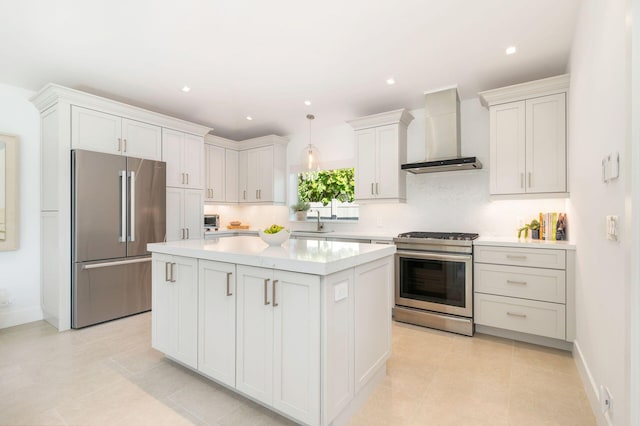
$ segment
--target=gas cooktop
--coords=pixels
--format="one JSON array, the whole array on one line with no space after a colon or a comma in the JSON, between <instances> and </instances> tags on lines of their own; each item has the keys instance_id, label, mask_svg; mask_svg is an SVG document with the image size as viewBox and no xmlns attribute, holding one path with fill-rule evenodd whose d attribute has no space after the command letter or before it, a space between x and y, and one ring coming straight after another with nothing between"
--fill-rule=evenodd
<instances>
[{"instance_id":1,"label":"gas cooktop","mask_svg":"<svg viewBox=\"0 0 640 426\"><path fill-rule=\"evenodd\" d=\"M476 239L480 236L475 233L465 233L443 232L408 232L399 234L397 238L423 239L442 240L458 240L471 241Z\"/></svg>"}]
</instances>

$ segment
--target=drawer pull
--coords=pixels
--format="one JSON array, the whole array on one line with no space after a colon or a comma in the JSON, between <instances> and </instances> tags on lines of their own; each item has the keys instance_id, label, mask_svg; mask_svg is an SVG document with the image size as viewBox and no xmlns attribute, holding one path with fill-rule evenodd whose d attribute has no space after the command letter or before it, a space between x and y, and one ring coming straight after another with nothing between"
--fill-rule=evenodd
<instances>
[{"instance_id":1,"label":"drawer pull","mask_svg":"<svg viewBox=\"0 0 640 426\"><path fill-rule=\"evenodd\" d=\"M510 312L505 313L509 316L524 318L528 317L527 316L526 314L521 314Z\"/></svg>"},{"instance_id":2,"label":"drawer pull","mask_svg":"<svg viewBox=\"0 0 640 426\"><path fill-rule=\"evenodd\" d=\"M527 282L523 281L506 280L508 281L505 281L509 284L523 285L527 285Z\"/></svg>"},{"instance_id":3,"label":"drawer pull","mask_svg":"<svg viewBox=\"0 0 640 426\"><path fill-rule=\"evenodd\" d=\"M505 256L509 259L515 259L524 260L528 257L525 255L514 255L508 254Z\"/></svg>"}]
</instances>

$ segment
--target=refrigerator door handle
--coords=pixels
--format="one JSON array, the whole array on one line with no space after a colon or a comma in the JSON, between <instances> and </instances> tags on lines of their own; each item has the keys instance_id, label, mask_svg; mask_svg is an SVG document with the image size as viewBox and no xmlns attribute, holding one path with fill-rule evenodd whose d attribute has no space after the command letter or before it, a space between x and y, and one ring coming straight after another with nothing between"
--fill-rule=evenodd
<instances>
[{"instance_id":1,"label":"refrigerator door handle","mask_svg":"<svg viewBox=\"0 0 640 426\"><path fill-rule=\"evenodd\" d=\"M135 179L135 171L129 171L130 181L130 189L129 187L130 195L130 206L129 204L130 212L129 235L129 241L135 242L135 220L136 216L135 209L135 186L136 188Z\"/></svg>"},{"instance_id":2,"label":"refrigerator door handle","mask_svg":"<svg viewBox=\"0 0 640 426\"><path fill-rule=\"evenodd\" d=\"M121 186L120 190L121 200L121 210L120 231L119 242L126 242L126 182L127 178L126 177L126 171L122 170L119 173Z\"/></svg>"},{"instance_id":3,"label":"refrigerator door handle","mask_svg":"<svg viewBox=\"0 0 640 426\"><path fill-rule=\"evenodd\" d=\"M81 266L83 270L87 270L114 266L131 264L149 262L152 260L149 256L145 258L126 260L122 261L104 262L85 265Z\"/></svg>"}]
</instances>

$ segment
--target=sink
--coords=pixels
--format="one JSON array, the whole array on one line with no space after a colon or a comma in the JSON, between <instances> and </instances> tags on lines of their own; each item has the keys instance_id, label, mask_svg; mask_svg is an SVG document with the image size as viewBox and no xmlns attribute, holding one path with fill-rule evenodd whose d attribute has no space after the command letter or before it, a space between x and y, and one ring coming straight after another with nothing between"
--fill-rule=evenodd
<instances>
[{"instance_id":1,"label":"sink","mask_svg":"<svg viewBox=\"0 0 640 426\"><path fill-rule=\"evenodd\" d=\"M291 233L296 234L303 234L308 233L321 234L335 232L332 230L296 230Z\"/></svg>"}]
</instances>

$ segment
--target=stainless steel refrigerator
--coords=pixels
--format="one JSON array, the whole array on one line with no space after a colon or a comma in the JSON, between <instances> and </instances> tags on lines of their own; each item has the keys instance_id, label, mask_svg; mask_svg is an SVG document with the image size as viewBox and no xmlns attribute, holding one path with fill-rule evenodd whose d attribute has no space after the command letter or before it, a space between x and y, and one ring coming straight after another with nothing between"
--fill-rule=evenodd
<instances>
[{"instance_id":1,"label":"stainless steel refrigerator","mask_svg":"<svg viewBox=\"0 0 640 426\"><path fill-rule=\"evenodd\" d=\"M146 249L147 243L164 241L166 229L166 162L78 150L72 150L72 328L79 328L146 311L151 310L151 258Z\"/></svg>"}]
</instances>

